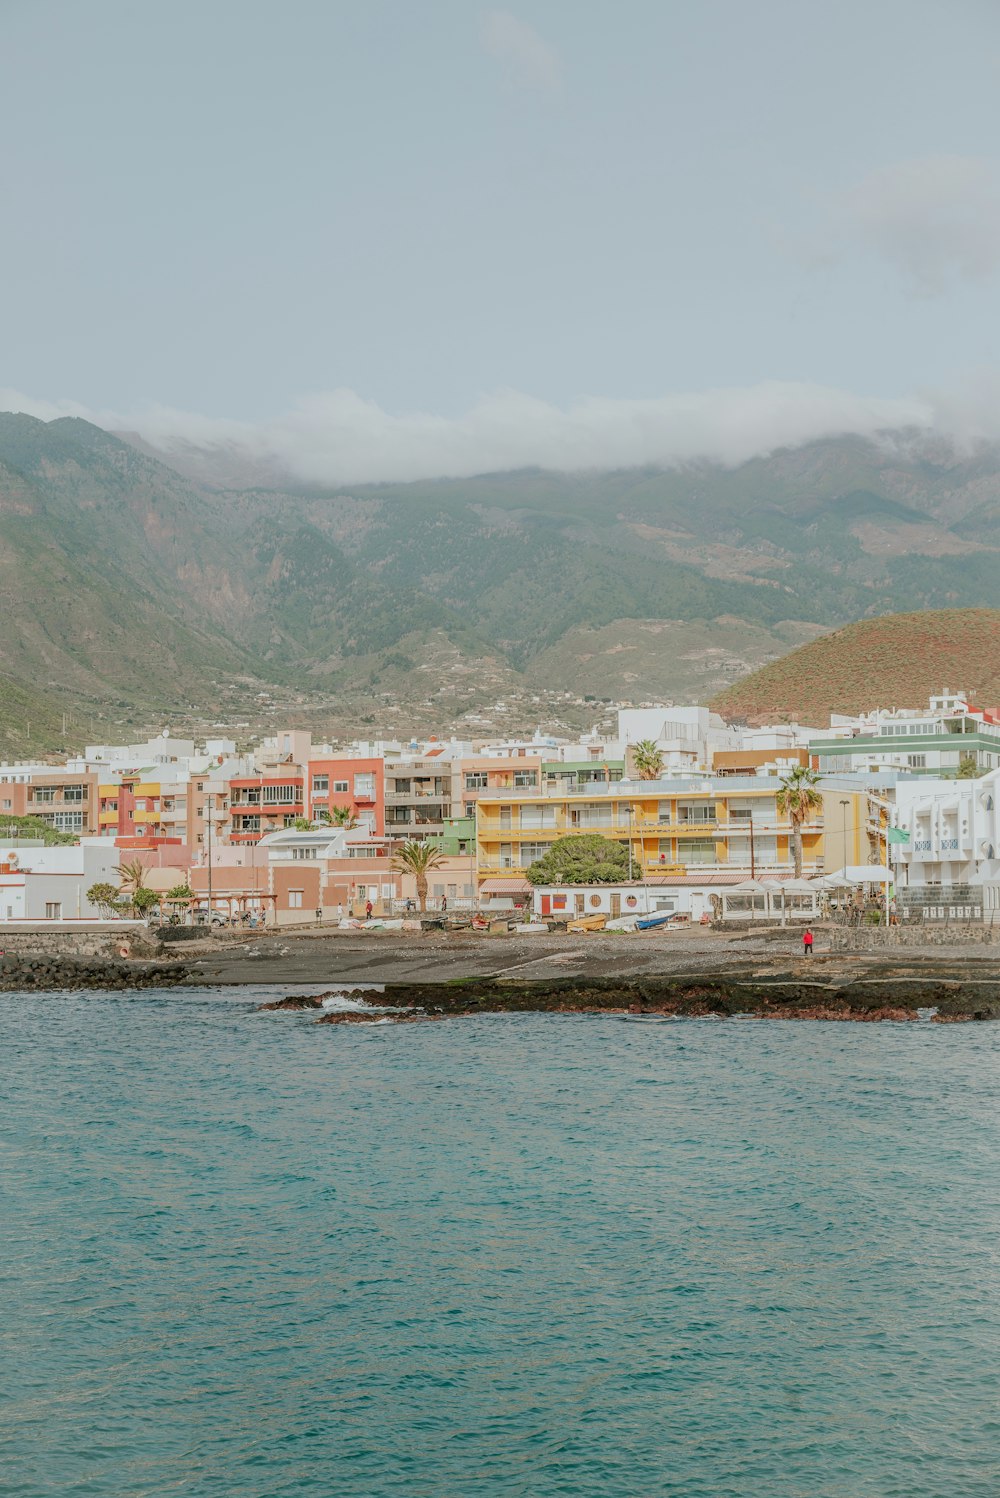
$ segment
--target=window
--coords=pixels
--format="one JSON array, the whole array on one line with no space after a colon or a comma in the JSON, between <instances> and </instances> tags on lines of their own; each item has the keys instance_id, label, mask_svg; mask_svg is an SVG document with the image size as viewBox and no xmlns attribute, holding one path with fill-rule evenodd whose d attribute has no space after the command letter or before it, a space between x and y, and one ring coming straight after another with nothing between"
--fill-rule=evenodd
<instances>
[{"instance_id":1,"label":"window","mask_svg":"<svg viewBox=\"0 0 1000 1498\"><path fill-rule=\"evenodd\" d=\"M321 794L327 794L329 789L329 779L328 775L322 774L317 774L312 777L312 791L314 795Z\"/></svg>"},{"instance_id":2,"label":"window","mask_svg":"<svg viewBox=\"0 0 1000 1498\"><path fill-rule=\"evenodd\" d=\"M526 842L521 844L520 853L520 863L523 868L529 866L543 857L548 850L550 845L546 843L530 843Z\"/></svg>"},{"instance_id":3,"label":"window","mask_svg":"<svg viewBox=\"0 0 1000 1498\"><path fill-rule=\"evenodd\" d=\"M445 894L445 885L436 882L432 887L432 893L435 898L442 898Z\"/></svg>"},{"instance_id":4,"label":"window","mask_svg":"<svg viewBox=\"0 0 1000 1498\"><path fill-rule=\"evenodd\" d=\"M349 782L345 780L333 781L333 793L345 795L349 793Z\"/></svg>"},{"instance_id":5,"label":"window","mask_svg":"<svg viewBox=\"0 0 1000 1498\"><path fill-rule=\"evenodd\" d=\"M294 909L302 908L303 900L303 891L299 889L295 890L289 890L288 898L289 908Z\"/></svg>"},{"instance_id":6,"label":"window","mask_svg":"<svg viewBox=\"0 0 1000 1498\"><path fill-rule=\"evenodd\" d=\"M83 803L85 797L85 788L81 785L68 785L63 788L63 799L67 802Z\"/></svg>"},{"instance_id":7,"label":"window","mask_svg":"<svg viewBox=\"0 0 1000 1498\"><path fill-rule=\"evenodd\" d=\"M716 860L716 852L714 840L706 839L693 839L689 842L685 841L680 852L680 857L685 864L714 864Z\"/></svg>"},{"instance_id":8,"label":"window","mask_svg":"<svg viewBox=\"0 0 1000 1498\"><path fill-rule=\"evenodd\" d=\"M375 777L374 772L361 772L354 775L354 795L358 798L373 798L375 793Z\"/></svg>"},{"instance_id":9,"label":"window","mask_svg":"<svg viewBox=\"0 0 1000 1498\"><path fill-rule=\"evenodd\" d=\"M570 807L570 828L611 827L613 822L613 808L610 802L600 803L583 803L578 807Z\"/></svg>"},{"instance_id":10,"label":"window","mask_svg":"<svg viewBox=\"0 0 1000 1498\"><path fill-rule=\"evenodd\" d=\"M318 852L317 848L300 847L292 849L291 856L293 860L315 860L318 856Z\"/></svg>"},{"instance_id":11,"label":"window","mask_svg":"<svg viewBox=\"0 0 1000 1498\"><path fill-rule=\"evenodd\" d=\"M265 785L263 792L263 801L268 804L277 805L283 805L294 804L301 799L301 792L298 787L289 784Z\"/></svg>"},{"instance_id":12,"label":"window","mask_svg":"<svg viewBox=\"0 0 1000 1498\"><path fill-rule=\"evenodd\" d=\"M517 789L533 789L537 787L537 773L533 771L514 771L514 787Z\"/></svg>"},{"instance_id":13,"label":"window","mask_svg":"<svg viewBox=\"0 0 1000 1498\"><path fill-rule=\"evenodd\" d=\"M908 768L921 769L926 768L926 754L908 754L906 757Z\"/></svg>"},{"instance_id":14,"label":"window","mask_svg":"<svg viewBox=\"0 0 1000 1498\"><path fill-rule=\"evenodd\" d=\"M45 918L57 920L62 918L62 907L61 902L46 902L45 909Z\"/></svg>"},{"instance_id":15,"label":"window","mask_svg":"<svg viewBox=\"0 0 1000 1498\"><path fill-rule=\"evenodd\" d=\"M553 805L531 805L522 806L520 822L523 829L532 829L555 828L557 824L557 808Z\"/></svg>"},{"instance_id":16,"label":"window","mask_svg":"<svg viewBox=\"0 0 1000 1498\"><path fill-rule=\"evenodd\" d=\"M83 812L57 812L50 818L50 824L57 830L67 832L83 831Z\"/></svg>"},{"instance_id":17,"label":"window","mask_svg":"<svg viewBox=\"0 0 1000 1498\"><path fill-rule=\"evenodd\" d=\"M678 818L680 822L693 823L710 823L716 821L716 808L714 803L699 802L695 803L678 803Z\"/></svg>"},{"instance_id":18,"label":"window","mask_svg":"<svg viewBox=\"0 0 1000 1498\"><path fill-rule=\"evenodd\" d=\"M465 774L465 786L466 790L477 790L486 789L488 785L488 777L486 772L474 772Z\"/></svg>"},{"instance_id":19,"label":"window","mask_svg":"<svg viewBox=\"0 0 1000 1498\"><path fill-rule=\"evenodd\" d=\"M55 787L32 787L32 799L36 802L50 803L55 800Z\"/></svg>"}]
</instances>

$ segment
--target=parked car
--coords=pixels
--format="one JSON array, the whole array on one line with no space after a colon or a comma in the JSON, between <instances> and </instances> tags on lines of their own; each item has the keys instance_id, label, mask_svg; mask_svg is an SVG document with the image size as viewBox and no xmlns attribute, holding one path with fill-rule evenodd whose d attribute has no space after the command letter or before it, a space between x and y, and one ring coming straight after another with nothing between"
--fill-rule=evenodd
<instances>
[{"instance_id":1,"label":"parked car","mask_svg":"<svg viewBox=\"0 0 1000 1498\"><path fill-rule=\"evenodd\" d=\"M204 907L195 909L193 913L194 923L198 925L210 925L214 927L229 926L229 917L227 913L214 908L210 911Z\"/></svg>"},{"instance_id":2,"label":"parked car","mask_svg":"<svg viewBox=\"0 0 1000 1498\"><path fill-rule=\"evenodd\" d=\"M162 915L162 924L187 924L188 912L176 907L169 907ZM206 907L196 908L192 913L192 924L204 926L209 925L209 912ZM222 927L229 925L229 916L224 912L214 908L211 912L211 927ZM161 923L161 908L155 905L147 912L146 921L152 927L159 927Z\"/></svg>"}]
</instances>

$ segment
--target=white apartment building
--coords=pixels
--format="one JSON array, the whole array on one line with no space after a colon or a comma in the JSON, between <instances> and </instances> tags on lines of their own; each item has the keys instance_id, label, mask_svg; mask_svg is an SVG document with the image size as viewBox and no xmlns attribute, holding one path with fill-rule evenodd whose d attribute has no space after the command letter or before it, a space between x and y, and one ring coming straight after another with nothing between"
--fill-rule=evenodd
<instances>
[{"instance_id":1,"label":"white apartment building","mask_svg":"<svg viewBox=\"0 0 1000 1498\"><path fill-rule=\"evenodd\" d=\"M908 842L891 845L891 852L902 882L912 885L984 885L1000 891L1000 769L976 779L900 778L895 789L898 829L909 834ZM987 908L997 908L995 897L986 901Z\"/></svg>"},{"instance_id":2,"label":"white apartment building","mask_svg":"<svg viewBox=\"0 0 1000 1498\"><path fill-rule=\"evenodd\" d=\"M659 707L618 709L618 736L623 752L640 741L652 740L663 756L666 773L711 770L714 753L735 750L740 747L740 732L726 723L720 715L700 706L673 707Z\"/></svg>"}]
</instances>

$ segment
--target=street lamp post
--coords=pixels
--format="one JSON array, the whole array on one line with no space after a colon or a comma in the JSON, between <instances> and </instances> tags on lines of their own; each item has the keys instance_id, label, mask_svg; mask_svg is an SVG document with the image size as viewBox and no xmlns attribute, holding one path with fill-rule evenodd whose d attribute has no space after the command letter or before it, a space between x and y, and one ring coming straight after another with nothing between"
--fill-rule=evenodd
<instances>
[{"instance_id":1,"label":"street lamp post","mask_svg":"<svg viewBox=\"0 0 1000 1498\"><path fill-rule=\"evenodd\" d=\"M748 815L749 831L749 840L750 862L751 879L755 878L756 869L755 858L755 837L754 828L753 811L751 810Z\"/></svg>"},{"instance_id":2,"label":"street lamp post","mask_svg":"<svg viewBox=\"0 0 1000 1498\"><path fill-rule=\"evenodd\" d=\"M849 865L850 861L848 853L848 837L847 814L848 809L851 805L850 799L841 799L840 804L842 808L842 814L843 826L842 830L843 846L843 859L845 871Z\"/></svg>"}]
</instances>

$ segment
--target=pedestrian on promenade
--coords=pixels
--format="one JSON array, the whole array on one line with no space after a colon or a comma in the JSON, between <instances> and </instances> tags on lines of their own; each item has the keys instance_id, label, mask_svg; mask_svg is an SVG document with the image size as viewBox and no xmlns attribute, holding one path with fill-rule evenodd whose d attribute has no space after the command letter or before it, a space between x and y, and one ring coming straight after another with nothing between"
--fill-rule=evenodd
<instances>
[{"instance_id":1,"label":"pedestrian on promenade","mask_svg":"<svg viewBox=\"0 0 1000 1498\"><path fill-rule=\"evenodd\" d=\"M370 921L373 913L373 905L370 899L366 902L365 913L365 917L366 921Z\"/></svg>"},{"instance_id":2,"label":"pedestrian on promenade","mask_svg":"<svg viewBox=\"0 0 1000 1498\"><path fill-rule=\"evenodd\" d=\"M338 902L337 909L337 913L338 921L342 921L344 917L344 908L342 902Z\"/></svg>"},{"instance_id":3,"label":"pedestrian on promenade","mask_svg":"<svg viewBox=\"0 0 1000 1498\"><path fill-rule=\"evenodd\" d=\"M811 957L813 948L814 938L811 928L807 927L803 934L803 953L804 957Z\"/></svg>"},{"instance_id":4,"label":"pedestrian on promenade","mask_svg":"<svg viewBox=\"0 0 1000 1498\"><path fill-rule=\"evenodd\" d=\"M322 918L322 908L318 906L315 910L315 916L317 923L321 922Z\"/></svg>"},{"instance_id":5,"label":"pedestrian on promenade","mask_svg":"<svg viewBox=\"0 0 1000 1498\"><path fill-rule=\"evenodd\" d=\"M442 913L447 913L447 898L443 896L441 900L441 904L440 908Z\"/></svg>"}]
</instances>

